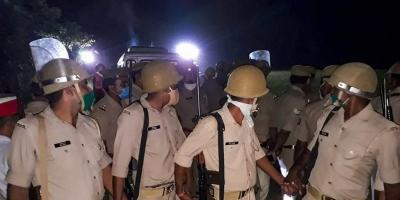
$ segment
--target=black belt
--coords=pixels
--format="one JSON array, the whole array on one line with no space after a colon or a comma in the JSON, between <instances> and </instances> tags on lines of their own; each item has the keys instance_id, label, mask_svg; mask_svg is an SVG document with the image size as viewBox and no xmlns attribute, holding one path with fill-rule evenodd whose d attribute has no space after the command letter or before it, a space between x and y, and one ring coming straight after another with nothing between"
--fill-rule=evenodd
<instances>
[{"instance_id":1,"label":"black belt","mask_svg":"<svg viewBox=\"0 0 400 200\"><path fill-rule=\"evenodd\" d=\"M284 145L283 148L288 149L295 149L295 145Z\"/></svg>"},{"instance_id":2,"label":"black belt","mask_svg":"<svg viewBox=\"0 0 400 200\"><path fill-rule=\"evenodd\" d=\"M247 189L239 192L238 199L240 199L247 195L254 187L251 187ZM210 196L214 198L215 199L214 191L214 187L212 186L209 187L209 192Z\"/></svg>"}]
</instances>

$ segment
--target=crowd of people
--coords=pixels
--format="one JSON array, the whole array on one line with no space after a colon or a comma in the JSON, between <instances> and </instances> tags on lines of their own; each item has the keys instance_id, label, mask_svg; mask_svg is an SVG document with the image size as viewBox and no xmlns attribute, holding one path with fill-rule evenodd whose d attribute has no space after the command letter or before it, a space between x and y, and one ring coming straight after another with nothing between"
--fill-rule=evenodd
<instances>
[{"instance_id":1,"label":"crowd of people","mask_svg":"<svg viewBox=\"0 0 400 200\"><path fill-rule=\"evenodd\" d=\"M400 76L400 63L394 64L385 74L385 89L378 93L378 77L372 66L357 62L328 66L319 71L312 66L298 65L291 67L289 88L280 95L274 95L270 90L267 79L271 69L268 51L263 50L250 53L249 60L239 62L228 68L223 64L207 68L200 82L196 66L180 68L169 62L160 60L137 64L133 69L107 69L103 66L99 66L95 75L89 74L82 65L72 59L54 57L41 65L32 88L34 100L25 107L25 117L19 116L17 98L9 95L0 98L0 199L18 200L22 199L69 200L182 199L233 199L263 200L270 199L346 200L374 198L381 200L400 200L400 194ZM379 98L387 93L387 98ZM376 191L372 197L370 191Z\"/></svg>"}]
</instances>

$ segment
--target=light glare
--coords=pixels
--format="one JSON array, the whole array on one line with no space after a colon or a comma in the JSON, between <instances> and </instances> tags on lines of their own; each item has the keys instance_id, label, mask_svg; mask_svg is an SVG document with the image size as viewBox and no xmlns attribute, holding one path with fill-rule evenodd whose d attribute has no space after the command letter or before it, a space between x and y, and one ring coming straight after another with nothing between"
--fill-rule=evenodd
<instances>
[{"instance_id":1,"label":"light glare","mask_svg":"<svg viewBox=\"0 0 400 200\"><path fill-rule=\"evenodd\" d=\"M181 42L183 43L179 43L176 47L176 53L181 57L184 59L189 60L197 60L199 56L200 51L199 51L198 47L193 44L186 42Z\"/></svg>"}]
</instances>

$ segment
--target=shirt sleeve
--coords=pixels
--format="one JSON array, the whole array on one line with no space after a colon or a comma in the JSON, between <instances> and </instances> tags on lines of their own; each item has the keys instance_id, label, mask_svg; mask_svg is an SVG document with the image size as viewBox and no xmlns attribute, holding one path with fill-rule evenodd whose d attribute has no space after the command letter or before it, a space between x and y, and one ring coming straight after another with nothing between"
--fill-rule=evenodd
<instances>
[{"instance_id":1,"label":"shirt sleeve","mask_svg":"<svg viewBox=\"0 0 400 200\"><path fill-rule=\"evenodd\" d=\"M32 137L30 130L36 127L29 127L20 121L15 128L13 134L11 144L11 148L8 162L9 164L9 170L7 176L7 182L10 184L26 188L30 186L35 173L36 161L35 149L33 144Z\"/></svg>"},{"instance_id":2,"label":"shirt sleeve","mask_svg":"<svg viewBox=\"0 0 400 200\"><path fill-rule=\"evenodd\" d=\"M104 125L108 124L106 117L102 117L105 113L106 112L102 110L97 107L95 107L93 112L91 113L91 117L96 120L100 129L101 137L103 140L107 140L107 129Z\"/></svg>"},{"instance_id":3,"label":"shirt sleeve","mask_svg":"<svg viewBox=\"0 0 400 200\"><path fill-rule=\"evenodd\" d=\"M399 127L393 127L383 133L379 142L379 148L377 158L378 170L380 177L384 183L393 184L400 183L400 131Z\"/></svg>"},{"instance_id":4,"label":"shirt sleeve","mask_svg":"<svg viewBox=\"0 0 400 200\"><path fill-rule=\"evenodd\" d=\"M112 172L113 176L124 178L127 176L129 164L132 158L132 157L137 158L140 144L142 128L143 128L143 113L136 112L137 116L132 116L135 114L128 110L124 110L119 117L117 122L118 126L114 147L113 163Z\"/></svg>"},{"instance_id":5,"label":"shirt sleeve","mask_svg":"<svg viewBox=\"0 0 400 200\"><path fill-rule=\"evenodd\" d=\"M175 162L179 165L185 167L190 167L192 163L193 157L200 153L205 147L211 139L217 135L217 124L216 120L212 117L208 117L198 122L198 124L182 145L175 156Z\"/></svg>"},{"instance_id":6,"label":"shirt sleeve","mask_svg":"<svg viewBox=\"0 0 400 200\"><path fill-rule=\"evenodd\" d=\"M259 140L256 135L254 131L252 133L252 145L254 145L254 146L255 160L258 160L262 158L266 155L260 144Z\"/></svg>"},{"instance_id":7,"label":"shirt sleeve","mask_svg":"<svg viewBox=\"0 0 400 200\"><path fill-rule=\"evenodd\" d=\"M300 121L298 125L296 126L295 130L295 134L298 140L302 141L303 142L308 142L313 138L311 137L310 139L310 130L308 126L308 120L306 115L307 114L303 112L300 117Z\"/></svg>"}]
</instances>

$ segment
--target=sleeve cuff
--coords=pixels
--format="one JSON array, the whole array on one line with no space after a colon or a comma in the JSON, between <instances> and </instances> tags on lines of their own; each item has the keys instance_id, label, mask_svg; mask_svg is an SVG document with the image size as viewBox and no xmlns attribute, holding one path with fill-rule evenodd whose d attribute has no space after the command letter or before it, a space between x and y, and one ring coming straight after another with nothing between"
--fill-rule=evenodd
<instances>
[{"instance_id":1,"label":"sleeve cuff","mask_svg":"<svg viewBox=\"0 0 400 200\"><path fill-rule=\"evenodd\" d=\"M15 173L11 171L8 172L6 179L8 183L13 185L21 187L28 188L30 187L32 180L26 178L31 177L31 175L20 173Z\"/></svg>"},{"instance_id":2,"label":"sleeve cuff","mask_svg":"<svg viewBox=\"0 0 400 200\"><path fill-rule=\"evenodd\" d=\"M176 154L175 157L175 163L183 167L184 167L188 168L191 167L193 159L194 158L191 158L189 157Z\"/></svg>"},{"instance_id":3,"label":"sleeve cuff","mask_svg":"<svg viewBox=\"0 0 400 200\"><path fill-rule=\"evenodd\" d=\"M106 153L104 153L103 157L100 161L99 164L101 168L102 169L106 168L109 164L110 165L111 162L112 164L112 160L110 156Z\"/></svg>"},{"instance_id":4,"label":"sleeve cuff","mask_svg":"<svg viewBox=\"0 0 400 200\"><path fill-rule=\"evenodd\" d=\"M266 156L266 155L263 149L261 148L260 150L255 152L255 159L258 160Z\"/></svg>"},{"instance_id":5,"label":"sleeve cuff","mask_svg":"<svg viewBox=\"0 0 400 200\"><path fill-rule=\"evenodd\" d=\"M128 168L126 167L122 167L115 165L113 165L112 168L112 175L118 177L122 178L126 178L128 173Z\"/></svg>"}]
</instances>

